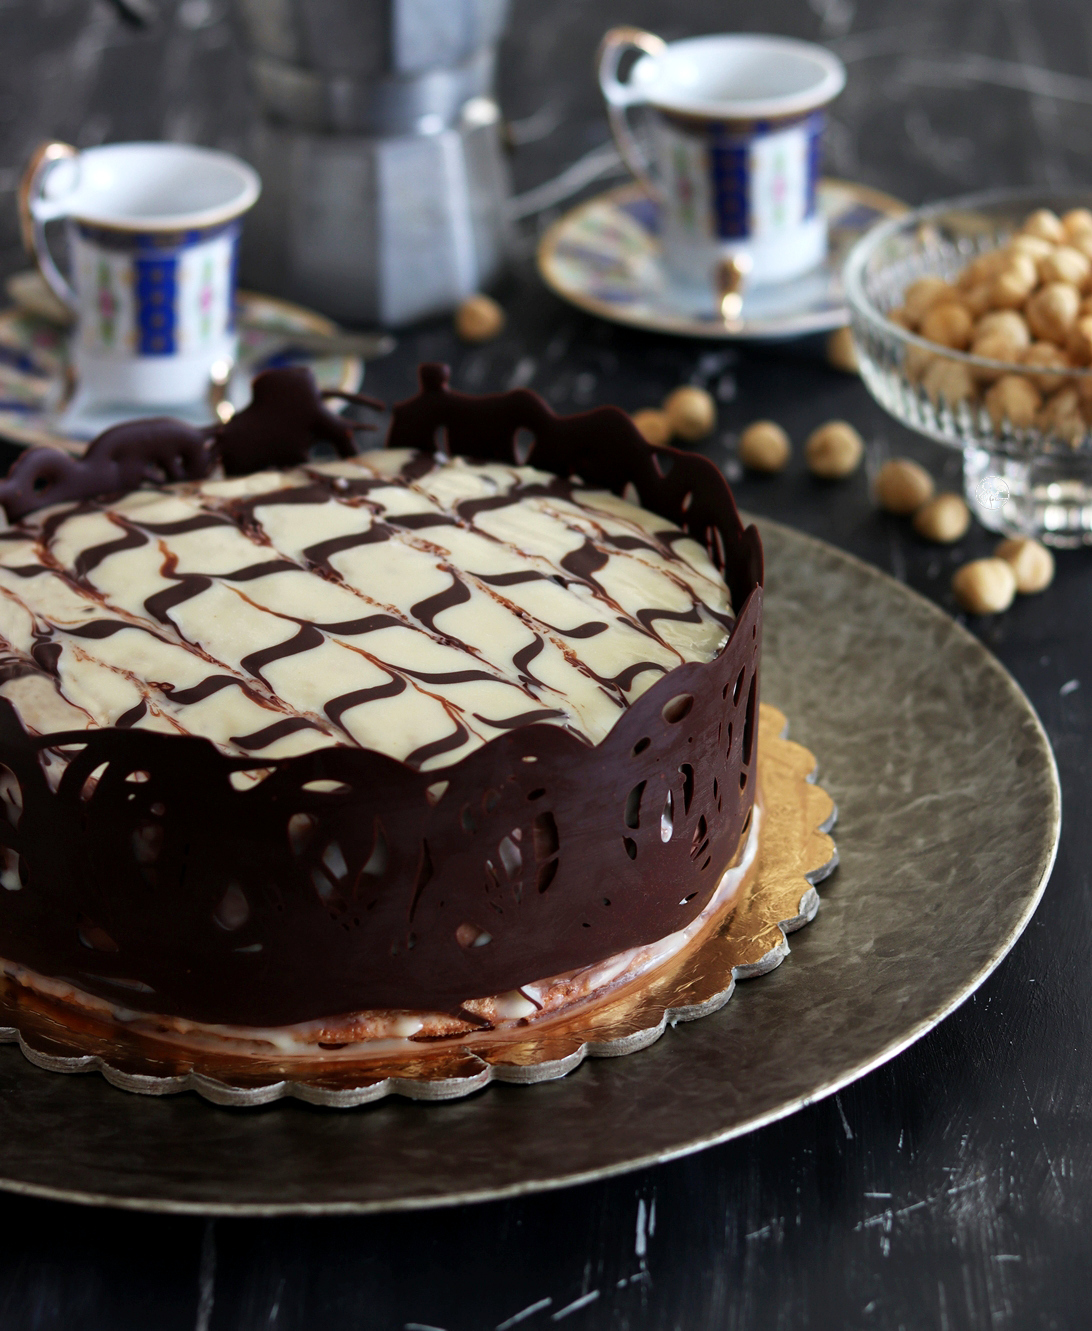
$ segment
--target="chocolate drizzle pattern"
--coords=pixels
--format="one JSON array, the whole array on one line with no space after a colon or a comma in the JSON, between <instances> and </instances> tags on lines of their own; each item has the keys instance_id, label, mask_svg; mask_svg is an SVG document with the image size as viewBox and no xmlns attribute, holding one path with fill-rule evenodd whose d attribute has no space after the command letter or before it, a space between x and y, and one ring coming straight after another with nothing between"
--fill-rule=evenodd
<instances>
[{"instance_id":1,"label":"chocolate drizzle pattern","mask_svg":"<svg viewBox=\"0 0 1092 1331\"><path fill-rule=\"evenodd\" d=\"M475 400L449 392L440 367L422 367L422 394L395 409L386 453L228 482L198 482L111 499L89 496L29 518L0 541L0 583L9 645L0 688L0 956L131 1007L204 1021L271 1026L378 1007L460 1012L465 1001L578 967L678 930L701 911L738 847L754 799L754 736L761 612L761 550L753 528L744 533L722 477L702 458L649 449L623 415L608 408L562 421L528 392ZM385 601L357 587L351 568L377 569L396 546L420 564L420 588L399 568L400 596ZM565 545L513 554L507 521L518 512L521 547L564 512ZM489 463L479 468L432 457L438 443ZM456 556L460 542L498 555L488 567ZM424 648L408 657L373 645L401 636ZM722 569L737 615L715 599L713 569ZM616 501L625 494L658 516L637 520ZM529 470L518 446L523 429L535 436ZM80 696L79 676L94 668L96 686ZM673 592L642 600L650 583Z\"/></svg>"}]
</instances>

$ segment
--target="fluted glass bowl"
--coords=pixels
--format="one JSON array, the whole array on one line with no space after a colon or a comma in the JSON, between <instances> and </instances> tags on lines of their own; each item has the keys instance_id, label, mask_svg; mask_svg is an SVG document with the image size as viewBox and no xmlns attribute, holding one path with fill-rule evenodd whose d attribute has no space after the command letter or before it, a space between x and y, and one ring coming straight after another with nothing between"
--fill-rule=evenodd
<instances>
[{"instance_id":1,"label":"fluted glass bowl","mask_svg":"<svg viewBox=\"0 0 1092 1331\"><path fill-rule=\"evenodd\" d=\"M1092 191L1005 190L966 196L924 207L876 226L857 243L847 258L844 277L861 375L872 396L901 423L935 440L963 450L964 488L971 509L985 527L1012 535L1031 535L1058 547L1092 543L1092 367L1032 373L1026 365L992 360L932 344L887 317L888 312L901 305L906 287L921 276L937 276L951 282L973 258L1008 242L1033 210L1046 207L1060 215L1076 207L1092 207ZM1006 373L1032 381L1043 402L1031 423L1014 424L986 393Z\"/></svg>"}]
</instances>

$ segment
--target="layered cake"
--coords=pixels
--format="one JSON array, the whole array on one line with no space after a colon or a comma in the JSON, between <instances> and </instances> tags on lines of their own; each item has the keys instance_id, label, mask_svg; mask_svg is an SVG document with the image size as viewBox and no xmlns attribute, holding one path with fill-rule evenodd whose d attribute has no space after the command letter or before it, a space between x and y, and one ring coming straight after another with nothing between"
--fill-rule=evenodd
<instances>
[{"instance_id":1,"label":"layered cake","mask_svg":"<svg viewBox=\"0 0 1092 1331\"><path fill-rule=\"evenodd\" d=\"M528 392L476 399L449 392L441 367L423 367L421 395L395 408L386 448L353 453L346 428L314 399L295 417L285 404L307 397L297 372L272 372L234 423L203 432L162 420L123 427L96 440L83 462L27 453L0 489L12 525L0 534L0 951L8 979L41 995L185 1040L225 1040L284 1052L449 1037L507 1022L536 1020L652 969L730 901L753 853L761 554L754 528L744 532L720 471L700 457L649 448L622 413L607 409L561 420ZM337 461L308 459L316 435L338 447Z\"/></svg>"}]
</instances>

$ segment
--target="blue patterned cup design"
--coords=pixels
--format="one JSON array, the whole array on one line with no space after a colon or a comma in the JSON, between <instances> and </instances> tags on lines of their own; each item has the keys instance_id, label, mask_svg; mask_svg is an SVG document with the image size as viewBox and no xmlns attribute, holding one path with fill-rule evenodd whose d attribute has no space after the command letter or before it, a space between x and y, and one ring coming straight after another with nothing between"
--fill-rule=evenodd
<instances>
[{"instance_id":1,"label":"blue patterned cup design","mask_svg":"<svg viewBox=\"0 0 1092 1331\"><path fill-rule=\"evenodd\" d=\"M234 297L241 216L257 198L261 184L252 169L229 155L180 144L116 144L79 153L65 145L51 143L38 151L23 180L24 225L43 276L76 317L73 351L79 403L169 407L198 402L208 393L211 380L226 375L235 357ZM71 284L58 272L45 241L45 222L65 218L69 247Z\"/></svg>"},{"instance_id":2,"label":"blue patterned cup design","mask_svg":"<svg viewBox=\"0 0 1092 1331\"><path fill-rule=\"evenodd\" d=\"M843 89L846 74L840 61L823 48L790 39L760 36L709 36L667 44L652 34L624 27L607 33L600 51L599 72L612 129L625 162L661 206L661 229L665 263L676 282L708 289L725 260L733 261L754 285L790 280L816 267L826 255L826 227L816 202L825 106ZM630 128L627 113L640 105L649 118L654 159L649 163ZM618 67L627 50L643 53L623 82Z\"/></svg>"}]
</instances>

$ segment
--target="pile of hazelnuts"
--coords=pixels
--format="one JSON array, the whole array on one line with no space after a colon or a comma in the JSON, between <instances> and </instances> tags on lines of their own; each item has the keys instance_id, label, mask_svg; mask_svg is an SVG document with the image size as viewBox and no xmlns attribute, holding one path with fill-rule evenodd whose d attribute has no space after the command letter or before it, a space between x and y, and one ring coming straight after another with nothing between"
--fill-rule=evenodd
<instances>
[{"instance_id":1,"label":"pile of hazelnuts","mask_svg":"<svg viewBox=\"0 0 1092 1331\"><path fill-rule=\"evenodd\" d=\"M981 402L997 430L1034 428L1076 446L1092 426L1092 376L1063 373L1092 367L1092 211L1079 207L1060 217L1045 208L1032 212L1007 244L976 256L952 282L928 275L907 286L901 305L888 311L887 318L935 345L939 350L908 346L903 371L937 405L943 400L949 408ZM942 354L941 347L1004 363L1005 369L979 366Z\"/></svg>"}]
</instances>

